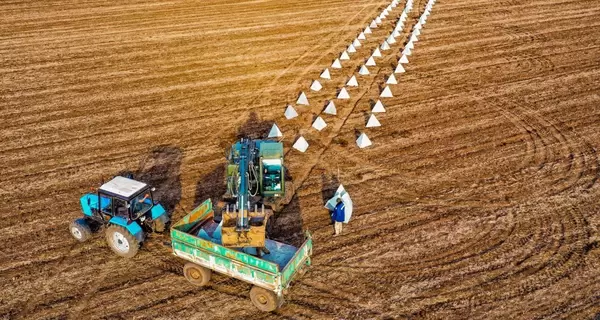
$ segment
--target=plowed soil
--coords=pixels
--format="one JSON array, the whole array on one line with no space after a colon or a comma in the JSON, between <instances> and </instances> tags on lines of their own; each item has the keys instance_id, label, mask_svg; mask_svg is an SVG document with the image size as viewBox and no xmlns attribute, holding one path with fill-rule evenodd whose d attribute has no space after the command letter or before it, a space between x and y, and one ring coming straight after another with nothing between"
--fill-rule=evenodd
<instances>
[{"instance_id":1,"label":"plowed soil","mask_svg":"<svg viewBox=\"0 0 600 320\"><path fill-rule=\"evenodd\" d=\"M309 92L308 86L389 2L380 0L202 1L8 0L0 2L0 277L0 318L13 319L168 319L404 319L592 319L600 314L600 163L600 4L595 1L507 0L438 0L397 85L391 87L395 97L383 99L387 112L377 116L383 127L363 129L372 101L376 100L426 2L417 0L400 38L350 93L351 100L336 100L338 116L323 116L329 127L319 133L310 127L311 121L390 31L405 4L404 0L340 70L335 70L320 92ZM181 275L183 262L170 255L166 236L152 236L133 260L114 256L100 233L85 243L78 243L69 235L68 224L80 215L79 196L118 172L133 171L139 179L153 184L175 220L206 198L217 199L223 192L224 149L241 135L263 136L275 120L285 134L286 160L297 194L283 212L272 219L272 238L298 244L305 229L314 235L313 267L292 285L283 308L274 313L259 313L250 302L247 283L217 275L208 288L193 288ZM353 219L335 239L324 203L341 181L356 204ZM307 92L311 107L298 107L300 117L288 121L283 116L284 105L294 102L300 91ZM302 133L311 145L305 155L290 148L293 142ZM374 145L360 150L354 142L359 132L367 132Z\"/></svg>"}]
</instances>

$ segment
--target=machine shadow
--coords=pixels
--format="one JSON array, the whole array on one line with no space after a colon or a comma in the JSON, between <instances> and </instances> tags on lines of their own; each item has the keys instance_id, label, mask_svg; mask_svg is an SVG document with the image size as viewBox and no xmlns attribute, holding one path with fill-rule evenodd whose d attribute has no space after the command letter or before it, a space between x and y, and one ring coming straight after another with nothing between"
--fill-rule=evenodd
<instances>
[{"instance_id":1,"label":"machine shadow","mask_svg":"<svg viewBox=\"0 0 600 320\"><path fill-rule=\"evenodd\" d=\"M196 207L206 200L210 198L214 204L218 203L222 195L226 192L225 177L225 163L216 166L213 170L203 176L198 182L195 189L195 195L193 207ZM225 162L225 159L222 160Z\"/></svg>"},{"instance_id":2,"label":"machine shadow","mask_svg":"<svg viewBox=\"0 0 600 320\"><path fill-rule=\"evenodd\" d=\"M139 180L157 189L153 194L155 199L158 200L170 216L181 199L182 191L180 171L183 155L181 148L168 145L162 145L153 148L147 156L141 160L137 170L132 172L122 172L118 174L126 176L131 174L135 180Z\"/></svg>"},{"instance_id":3,"label":"machine shadow","mask_svg":"<svg viewBox=\"0 0 600 320\"><path fill-rule=\"evenodd\" d=\"M266 121L260 120L256 112L251 112L248 118L245 123L240 126L236 134L236 139L246 138L259 139L266 139L273 123L272 121ZM234 144L234 141L229 142Z\"/></svg>"},{"instance_id":4,"label":"machine shadow","mask_svg":"<svg viewBox=\"0 0 600 320\"><path fill-rule=\"evenodd\" d=\"M266 227L267 231L267 237L270 239L292 245L298 247L302 245L305 239L304 238L303 221L301 213L301 209L298 197L294 196L290 202L279 212L270 217Z\"/></svg>"},{"instance_id":5,"label":"machine shadow","mask_svg":"<svg viewBox=\"0 0 600 320\"><path fill-rule=\"evenodd\" d=\"M223 149L223 155L222 164L215 167L209 172L201 177L197 183L195 190L194 207L198 206L205 200L210 198L214 204L217 204L226 190L225 176L226 162L225 155L232 144L241 138L266 139L273 123L272 121L260 120L256 112L251 112L248 118L230 138L230 139L219 144ZM274 213L267 222L267 237L271 239L298 246L302 245L304 238L303 225L298 198L293 195L294 190L290 190L293 194L289 195L290 202L282 208L280 212ZM286 169L285 181L290 182L294 179ZM219 220L221 213L215 210L215 220Z\"/></svg>"}]
</instances>

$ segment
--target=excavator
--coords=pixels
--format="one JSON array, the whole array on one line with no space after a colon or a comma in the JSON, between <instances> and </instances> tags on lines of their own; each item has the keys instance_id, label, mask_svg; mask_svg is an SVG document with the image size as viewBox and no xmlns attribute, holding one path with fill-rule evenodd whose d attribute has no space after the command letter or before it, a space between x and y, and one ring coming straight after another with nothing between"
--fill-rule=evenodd
<instances>
[{"instance_id":1,"label":"excavator","mask_svg":"<svg viewBox=\"0 0 600 320\"><path fill-rule=\"evenodd\" d=\"M226 180L227 191L217 206L221 213L222 225L222 245L228 247L247 248L245 247L256 248L257 255L261 256L261 251L268 254L265 244L267 221L272 214L282 209L289 201L293 193L291 181L286 182L283 146L281 142L266 140L255 140L247 138L243 138L233 144L227 155Z\"/></svg>"}]
</instances>

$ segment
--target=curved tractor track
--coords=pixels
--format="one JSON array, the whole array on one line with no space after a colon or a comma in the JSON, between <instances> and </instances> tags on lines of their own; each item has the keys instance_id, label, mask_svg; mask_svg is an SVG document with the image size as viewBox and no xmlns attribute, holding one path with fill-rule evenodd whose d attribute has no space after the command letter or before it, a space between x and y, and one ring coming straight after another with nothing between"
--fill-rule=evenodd
<instances>
[{"instance_id":1,"label":"curved tractor track","mask_svg":"<svg viewBox=\"0 0 600 320\"><path fill-rule=\"evenodd\" d=\"M416 1L397 43L379 59L368 77L358 77L359 87L349 89L351 100L337 103L338 117L324 117L329 126L321 134L309 127L313 119L390 32L405 4L404 0L351 57L316 94L307 87L390 1L189 1L64 1L36 2L15 0L0 2L0 121L0 242L0 319L128 319L132 318L253 319L593 319L600 311L600 159L600 90L600 5L587 1L497 1L437 0L399 82L391 87L395 97L383 99L387 112L377 116L383 127L365 129L365 120L382 87L426 1ZM283 129L288 165L298 193L277 220L282 239L297 240L293 234L308 228L314 235L313 267L293 284L282 310L267 314L257 313L248 298L249 284L216 274L209 288L192 288L181 275L182 263L170 255L166 236L153 236L134 259L126 260L113 255L100 234L81 245L69 237L68 224L79 215L78 197L105 178L122 171L134 171L157 186L176 220L197 202L219 195L222 185L223 149L241 133L259 135L275 121ZM321 205L342 182L356 203L353 218L340 237L332 238L328 214ZM294 101L301 90L309 93L310 107L299 107L300 118L287 122L282 115L285 104ZM312 143L305 155L290 149L298 133ZM367 149L355 147L356 131L365 131L374 143Z\"/></svg>"}]
</instances>

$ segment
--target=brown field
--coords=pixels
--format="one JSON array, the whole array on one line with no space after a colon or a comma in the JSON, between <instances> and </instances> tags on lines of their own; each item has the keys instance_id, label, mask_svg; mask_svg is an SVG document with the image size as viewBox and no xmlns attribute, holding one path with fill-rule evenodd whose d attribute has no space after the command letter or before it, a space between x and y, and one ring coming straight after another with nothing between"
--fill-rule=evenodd
<instances>
[{"instance_id":1,"label":"brown field","mask_svg":"<svg viewBox=\"0 0 600 320\"><path fill-rule=\"evenodd\" d=\"M361 151L354 142L358 130L363 131L370 104L389 75L426 1L416 0L401 37L350 93L350 101L336 101L339 115L324 117L329 126L321 134L310 128L311 120L392 29L405 4L404 0L332 78L319 93L308 92L309 84L389 2L381 0L227 1L7 0L0 2L0 244L0 318L13 319L169 319L405 319L592 319L600 313L600 158L600 5L597 1L567 0L438 0L398 85L392 86L395 97L383 100L388 112L378 115L383 127L365 130L375 145ZM283 308L272 314L258 312L248 298L249 284L218 275L207 289L192 287L181 275L182 262L170 255L163 236L153 236L134 259L126 260L111 253L101 233L85 244L78 243L69 235L68 224L80 215L79 197L104 179L127 169L156 186L175 220L205 198L218 198L222 192L224 149L240 135L262 136L275 120L285 133L286 161L298 192L288 207L273 220L272 237L294 243L299 241L302 230L313 231L315 245L312 268L292 286ZM341 237L333 238L323 203L341 180L356 203L354 216ZM293 103L301 90L306 91L312 106L300 108L301 117L288 121L283 118L285 103ZM290 148L300 133L312 144L305 155Z\"/></svg>"}]
</instances>

